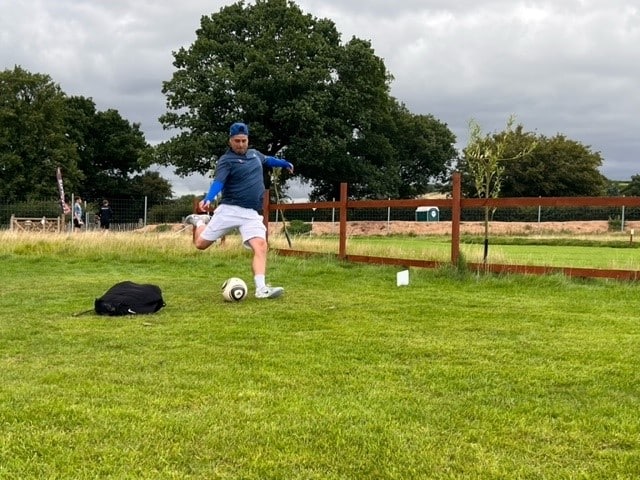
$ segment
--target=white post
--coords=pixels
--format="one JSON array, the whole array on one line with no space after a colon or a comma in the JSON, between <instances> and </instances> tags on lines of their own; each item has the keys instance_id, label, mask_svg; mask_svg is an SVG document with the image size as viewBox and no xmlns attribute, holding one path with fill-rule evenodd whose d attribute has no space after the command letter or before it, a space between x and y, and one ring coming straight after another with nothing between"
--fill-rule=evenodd
<instances>
[{"instance_id":1,"label":"white post","mask_svg":"<svg viewBox=\"0 0 640 480\"><path fill-rule=\"evenodd\" d=\"M70 217L71 217L70 223L71 229L72 234L74 232L75 226L73 219L74 219L75 208L73 207L75 206L74 193L72 193L71 196L71 213Z\"/></svg>"},{"instance_id":2,"label":"white post","mask_svg":"<svg viewBox=\"0 0 640 480\"><path fill-rule=\"evenodd\" d=\"M332 224L335 225L335 207L333 207L332 210ZM335 202L335 196L332 201Z\"/></svg>"},{"instance_id":3,"label":"white post","mask_svg":"<svg viewBox=\"0 0 640 480\"><path fill-rule=\"evenodd\" d=\"M541 205L539 205L538 208L538 224L540 224L541 220ZM540 196L539 198L541 198Z\"/></svg>"}]
</instances>

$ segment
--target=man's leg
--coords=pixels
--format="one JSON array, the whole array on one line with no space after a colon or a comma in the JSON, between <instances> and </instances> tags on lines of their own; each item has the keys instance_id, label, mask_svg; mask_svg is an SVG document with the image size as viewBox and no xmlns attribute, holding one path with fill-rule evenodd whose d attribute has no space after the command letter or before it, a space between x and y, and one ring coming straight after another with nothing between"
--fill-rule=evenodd
<instances>
[{"instance_id":1,"label":"man's leg","mask_svg":"<svg viewBox=\"0 0 640 480\"><path fill-rule=\"evenodd\" d=\"M254 275L260 275L264 276L266 273L267 251L268 246L266 240L258 237L254 237L247 242L253 251L252 270Z\"/></svg>"},{"instance_id":2,"label":"man's leg","mask_svg":"<svg viewBox=\"0 0 640 480\"><path fill-rule=\"evenodd\" d=\"M195 247L200 250L204 250L214 243L214 241L204 239L201 235L206 228L210 218L208 215L199 215L193 214L186 217L185 223L193 225L192 236L192 240Z\"/></svg>"},{"instance_id":3,"label":"man's leg","mask_svg":"<svg viewBox=\"0 0 640 480\"><path fill-rule=\"evenodd\" d=\"M207 225L202 225L193 229L193 242L196 248L200 250L204 250L216 242L212 241L203 239L201 235L205 229Z\"/></svg>"},{"instance_id":4,"label":"man's leg","mask_svg":"<svg viewBox=\"0 0 640 480\"><path fill-rule=\"evenodd\" d=\"M254 275L254 279L256 287L256 298L276 298L280 296L284 293L284 289L281 287L273 287L267 286L265 282L268 245L265 239L260 237L254 237L246 241L253 251L252 268Z\"/></svg>"}]
</instances>

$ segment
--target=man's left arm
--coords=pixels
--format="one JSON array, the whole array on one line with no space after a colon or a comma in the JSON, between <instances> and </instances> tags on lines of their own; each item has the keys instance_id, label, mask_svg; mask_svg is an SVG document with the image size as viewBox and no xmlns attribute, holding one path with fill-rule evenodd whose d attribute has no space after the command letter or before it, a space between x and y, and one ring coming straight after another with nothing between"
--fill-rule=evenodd
<instances>
[{"instance_id":1,"label":"man's left arm","mask_svg":"<svg viewBox=\"0 0 640 480\"><path fill-rule=\"evenodd\" d=\"M287 170L292 174L294 170L293 164L285 160L270 156L266 156L264 164L269 167L283 168Z\"/></svg>"}]
</instances>

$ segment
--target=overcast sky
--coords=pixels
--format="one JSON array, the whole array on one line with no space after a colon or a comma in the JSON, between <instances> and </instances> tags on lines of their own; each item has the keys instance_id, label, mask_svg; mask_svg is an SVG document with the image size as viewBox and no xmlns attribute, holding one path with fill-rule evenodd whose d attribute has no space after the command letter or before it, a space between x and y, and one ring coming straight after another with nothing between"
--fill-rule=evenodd
<instances>
[{"instance_id":1,"label":"overcast sky","mask_svg":"<svg viewBox=\"0 0 640 480\"><path fill-rule=\"evenodd\" d=\"M526 130L549 136L560 133L589 147L605 159L601 171L609 179L626 180L640 171L640 0L556 0L552 1L474 0L300 0L295 2L306 14L334 20L345 44L352 36L371 41L376 54L382 58L394 79L390 93L416 114L431 114L448 125L457 137L459 149L467 143L469 119L477 120L485 133L503 130L511 113ZM0 0L0 65L4 71L18 65L32 73L48 74L67 94L91 97L99 110L117 109L126 120L139 123L149 142L155 144L169 137L157 120L166 108L160 85L174 74L172 51L192 45L202 15L209 15L234 2L217 0ZM183 181L171 178L175 194L200 193L208 188L209 181L198 177Z\"/></svg>"}]
</instances>

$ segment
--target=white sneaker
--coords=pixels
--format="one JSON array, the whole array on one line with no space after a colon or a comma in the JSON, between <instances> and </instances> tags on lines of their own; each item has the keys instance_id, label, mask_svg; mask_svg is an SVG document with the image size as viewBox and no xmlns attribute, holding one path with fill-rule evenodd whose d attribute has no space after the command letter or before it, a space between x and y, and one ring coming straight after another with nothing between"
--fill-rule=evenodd
<instances>
[{"instance_id":1,"label":"white sneaker","mask_svg":"<svg viewBox=\"0 0 640 480\"><path fill-rule=\"evenodd\" d=\"M192 226L197 227L199 221L201 221L205 224L207 224L210 220L210 216L206 215L190 214L185 218L184 223L187 224L194 225Z\"/></svg>"},{"instance_id":2,"label":"white sneaker","mask_svg":"<svg viewBox=\"0 0 640 480\"><path fill-rule=\"evenodd\" d=\"M256 290L255 297L259 299L270 298L276 298L281 296L284 292L284 288L280 287L274 287L266 286Z\"/></svg>"}]
</instances>

